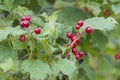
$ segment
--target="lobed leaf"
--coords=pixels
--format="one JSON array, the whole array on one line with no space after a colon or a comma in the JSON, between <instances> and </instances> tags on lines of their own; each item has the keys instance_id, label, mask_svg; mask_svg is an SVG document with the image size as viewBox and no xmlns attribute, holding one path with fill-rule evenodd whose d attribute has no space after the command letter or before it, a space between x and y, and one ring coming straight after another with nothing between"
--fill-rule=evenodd
<instances>
[{"instance_id":1,"label":"lobed leaf","mask_svg":"<svg viewBox=\"0 0 120 80\"><path fill-rule=\"evenodd\" d=\"M116 20L114 18L110 17L106 18L102 17L92 17L94 18L89 18L84 21L85 23L83 27L82 26L81 31L84 31L86 27L90 26L91 27L94 29L105 31L108 31L114 29L117 25L118 24Z\"/></svg>"},{"instance_id":2,"label":"lobed leaf","mask_svg":"<svg viewBox=\"0 0 120 80\"><path fill-rule=\"evenodd\" d=\"M5 40L9 34L11 34L15 36L16 35L20 35L26 33L26 32L19 27L14 28L12 27L6 27L5 29L1 30L0 31L0 41Z\"/></svg>"},{"instance_id":3,"label":"lobed leaf","mask_svg":"<svg viewBox=\"0 0 120 80\"><path fill-rule=\"evenodd\" d=\"M75 64L74 62L66 59L62 59L57 61L52 62L51 67L53 74L54 75L56 76L60 73L58 72L62 72L64 74L69 76L69 78L71 78L73 74L76 69Z\"/></svg>"},{"instance_id":4,"label":"lobed leaf","mask_svg":"<svg viewBox=\"0 0 120 80\"><path fill-rule=\"evenodd\" d=\"M24 73L29 72L30 74L30 78L33 80L41 80L39 79L43 80L47 78L49 74L50 75L51 75L51 71L49 65L45 63L44 64L41 60L37 60L27 59L29 60L25 60L22 65L23 74Z\"/></svg>"},{"instance_id":5,"label":"lobed leaf","mask_svg":"<svg viewBox=\"0 0 120 80\"><path fill-rule=\"evenodd\" d=\"M4 71L6 72L7 71L11 69L14 65L14 60L12 58L9 58L5 59L2 63L1 61L0 66L3 70Z\"/></svg>"},{"instance_id":6,"label":"lobed leaf","mask_svg":"<svg viewBox=\"0 0 120 80\"><path fill-rule=\"evenodd\" d=\"M113 11L114 11L115 14L119 14L120 12L120 2L116 4L112 4L112 6L111 6Z\"/></svg>"},{"instance_id":7,"label":"lobed leaf","mask_svg":"<svg viewBox=\"0 0 120 80\"><path fill-rule=\"evenodd\" d=\"M17 51L9 49L11 48L9 47L5 44L1 43L0 46L0 66L3 70L4 71L6 72L7 71L11 69L12 69L12 68L14 65L14 60L17 60Z\"/></svg>"}]
</instances>

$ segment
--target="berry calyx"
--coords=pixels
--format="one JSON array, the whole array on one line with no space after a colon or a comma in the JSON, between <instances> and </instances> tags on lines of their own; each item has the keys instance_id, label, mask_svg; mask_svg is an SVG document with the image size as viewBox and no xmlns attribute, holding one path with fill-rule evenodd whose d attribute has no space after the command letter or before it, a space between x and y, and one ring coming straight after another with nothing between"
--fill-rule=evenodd
<instances>
[{"instance_id":1,"label":"berry calyx","mask_svg":"<svg viewBox=\"0 0 120 80\"><path fill-rule=\"evenodd\" d=\"M120 53L117 53L115 56L116 61L117 60L120 60Z\"/></svg>"},{"instance_id":2,"label":"berry calyx","mask_svg":"<svg viewBox=\"0 0 120 80\"><path fill-rule=\"evenodd\" d=\"M81 28L84 24L83 20L79 20L81 21L78 21L77 26L78 24Z\"/></svg>"},{"instance_id":3,"label":"berry calyx","mask_svg":"<svg viewBox=\"0 0 120 80\"><path fill-rule=\"evenodd\" d=\"M25 35L20 35L19 40L21 42L25 42L26 39Z\"/></svg>"},{"instance_id":4,"label":"berry calyx","mask_svg":"<svg viewBox=\"0 0 120 80\"><path fill-rule=\"evenodd\" d=\"M86 27L85 31L87 34L91 34L93 31L94 30L90 27Z\"/></svg>"},{"instance_id":5,"label":"berry calyx","mask_svg":"<svg viewBox=\"0 0 120 80\"><path fill-rule=\"evenodd\" d=\"M77 51L76 47L72 47L72 52L74 55L78 52Z\"/></svg>"},{"instance_id":6,"label":"berry calyx","mask_svg":"<svg viewBox=\"0 0 120 80\"><path fill-rule=\"evenodd\" d=\"M41 29L38 27L37 26L34 30L35 34L40 34L41 33Z\"/></svg>"},{"instance_id":7,"label":"berry calyx","mask_svg":"<svg viewBox=\"0 0 120 80\"><path fill-rule=\"evenodd\" d=\"M25 20L23 21L21 21L20 24L21 28L28 28L30 23L29 21Z\"/></svg>"},{"instance_id":8,"label":"berry calyx","mask_svg":"<svg viewBox=\"0 0 120 80\"><path fill-rule=\"evenodd\" d=\"M110 16L110 14L111 14L109 10L106 10L104 13L105 16Z\"/></svg>"},{"instance_id":9,"label":"berry calyx","mask_svg":"<svg viewBox=\"0 0 120 80\"><path fill-rule=\"evenodd\" d=\"M73 34L71 32L67 32L66 35L66 36L68 39L72 39L73 38Z\"/></svg>"}]
</instances>

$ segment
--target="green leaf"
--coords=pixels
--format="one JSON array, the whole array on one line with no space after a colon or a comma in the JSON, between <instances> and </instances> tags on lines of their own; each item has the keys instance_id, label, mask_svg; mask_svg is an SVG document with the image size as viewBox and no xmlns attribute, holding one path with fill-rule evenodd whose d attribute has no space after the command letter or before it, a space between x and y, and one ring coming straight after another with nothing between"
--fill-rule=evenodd
<instances>
[{"instance_id":1,"label":"green leaf","mask_svg":"<svg viewBox=\"0 0 120 80\"><path fill-rule=\"evenodd\" d=\"M6 30L0 30L0 42L5 39L7 38L7 37L10 33L10 31Z\"/></svg>"},{"instance_id":2,"label":"green leaf","mask_svg":"<svg viewBox=\"0 0 120 80\"><path fill-rule=\"evenodd\" d=\"M108 0L111 2L119 2L120 0Z\"/></svg>"},{"instance_id":3,"label":"green leaf","mask_svg":"<svg viewBox=\"0 0 120 80\"><path fill-rule=\"evenodd\" d=\"M84 9L86 6L90 12L91 11L94 15L94 16L98 16L100 14L101 10L100 6L101 8L101 4L98 3L94 1L86 1L88 2L84 1L78 1L78 4L80 5L76 5Z\"/></svg>"},{"instance_id":4,"label":"green leaf","mask_svg":"<svg viewBox=\"0 0 120 80\"><path fill-rule=\"evenodd\" d=\"M92 13L96 16L98 16L99 15L101 11L100 6L100 4L95 2L89 1L91 2L89 2L86 4L85 4L91 11L92 9Z\"/></svg>"},{"instance_id":5,"label":"green leaf","mask_svg":"<svg viewBox=\"0 0 120 80\"><path fill-rule=\"evenodd\" d=\"M25 7L19 6L13 11L14 13L15 14L21 17L21 16L26 15L32 15L34 13L31 11L27 9L29 8Z\"/></svg>"},{"instance_id":6,"label":"green leaf","mask_svg":"<svg viewBox=\"0 0 120 80\"><path fill-rule=\"evenodd\" d=\"M45 50L45 51L47 54L51 54L51 50L50 46L48 42L48 39L44 39L39 42L43 45L43 46Z\"/></svg>"},{"instance_id":7,"label":"green leaf","mask_svg":"<svg viewBox=\"0 0 120 80\"><path fill-rule=\"evenodd\" d=\"M7 10L11 12L12 8L13 8L13 4L14 0L4 0L3 2Z\"/></svg>"},{"instance_id":8,"label":"green leaf","mask_svg":"<svg viewBox=\"0 0 120 80\"><path fill-rule=\"evenodd\" d=\"M77 69L73 74L70 80L78 80L78 74L79 76ZM81 79L81 78L80 77L80 79Z\"/></svg>"},{"instance_id":9,"label":"green leaf","mask_svg":"<svg viewBox=\"0 0 120 80\"><path fill-rule=\"evenodd\" d=\"M106 45L108 41L108 37L102 32L98 30L95 30L92 35L91 40L96 47L97 45L97 47L102 49L100 50L105 49L106 46L104 45Z\"/></svg>"},{"instance_id":10,"label":"green leaf","mask_svg":"<svg viewBox=\"0 0 120 80\"><path fill-rule=\"evenodd\" d=\"M8 19L1 19L0 23L0 27L3 27L12 26L13 21ZM3 16L4 18L4 15Z\"/></svg>"},{"instance_id":11,"label":"green leaf","mask_svg":"<svg viewBox=\"0 0 120 80\"><path fill-rule=\"evenodd\" d=\"M44 24L40 17L33 15L32 16L31 22L37 25L38 26L43 26Z\"/></svg>"},{"instance_id":12,"label":"green leaf","mask_svg":"<svg viewBox=\"0 0 120 80\"><path fill-rule=\"evenodd\" d=\"M43 7L44 6L48 5L47 1L45 0L37 0L38 4Z\"/></svg>"},{"instance_id":13,"label":"green leaf","mask_svg":"<svg viewBox=\"0 0 120 80\"><path fill-rule=\"evenodd\" d=\"M56 12L58 13L55 15L58 15L58 22L65 25L66 25L70 26L66 28L70 28L72 26L73 27L77 24L78 20L83 19L83 20L87 18L87 14L80 10L75 8L64 8L62 9ZM71 13L71 11L72 11L72 12ZM53 12L53 14L54 14L54 13ZM71 18L71 19L70 20L70 18ZM63 26L62 25L62 27L63 27ZM65 26L64 25L64 27L65 27Z\"/></svg>"},{"instance_id":14,"label":"green leaf","mask_svg":"<svg viewBox=\"0 0 120 80\"><path fill-rule=\"evenodd\" d=\"M6 5L2 5L2 3L0 6L0 10L7 10L5 6Z\"/></svg>"},{"instance_id":15,"label":"green leaf","mask_svg":"<svg viewBox=\"0 0 120 80\"><path fill-rule=\"evenodd\" d=\"M48 21L47 24L46 22L44 26L42 35L48 35L49 39L50 39L50 43L54 43L58 37L58 32L57 28L56 24L57 26L56 19L57 21L57 16L55 12L53 15L52 13L52 15L48 17Z\"/></svg>"},{"instance_id":16,"label":"green leaf","mask_svg":"<svg viewBox=\"0 0 120 80\"><path fill-rule=\"evenodd\" d=\"M15 71L18 72L16 71L21 71L21 69L22 61L18 60L14 60L14 66L12 66L11 70Z\"/></svg>"},{"instance_id":17,"label":"green leaf","mask_svg":"<svg viewBox=\"0 0 120 80\"><path fill-rule=\"evenodd\" d=\"M11 48L7 46L9 45L4 44L6 43L1 43L0 46L0 66L5 72L12 68L14 65L14 60L17 60L17 51L9 49Z\"/></svg>"},{"instance_id":18,"label":"green leaf","mask_svg":"<svg viewBox=\"0 0 120 80\"><path fill-rule=\"evenodd\" d=\"M0 74L0 80L6 80L3 74Z\"/></svg>"},{"instance_id":19,"label":"green leaf","mask_svg":"<svg viewBox=\"0 0 120 80\"><path fill-rule=\"evenodd\" d=\"M1 61L0 66L5 72L11 69L14 65L14 60L12 58L9 58L5 59L2 63Z\"/></svg>"},{"instance_id":20,"label":"green leaf","mask_svg":"<svg viewBox=\"0 0 120 80\"><path fill-rule=\"evenodd\" d=\"M113 10L115 14L119 14L120 12L120 2L116 4L112 4L112 10Z\"/></svg>"},{"instance_id":21,"label":"green leaf","mask_svg":"<svg viewBox=\"0 0 120 80\"><path fill-rule=\"evenodd\" d=\"M73 74L76 69L75 64L74 62L66 59L62 59L57 61L52 62L51 67L53 74L54 75L56 76L60 73L58 72L62 72L64 74L69 76L69 78L71 78Z\"/></svg>"},{"instance_id":22,"label":"green leaf","mask_svg":"<svg viewBox=\"0 0 120 80\"><path fill-rule=\"evenodd\" d=\"M5 43L2 43L1 41L0 46L0 61L4 61L4 59L10 58L17 59L17 51L12 49Z\"/></svg>"},{"instance_id":23,"label":"green leaf","mask_svg":"<svg viewBox=\"0 0 120 80\"><path fill-rule=\"evenodd\" d=\"M10 33L14 36L20 36L18 35L26 34L27 33L25 29L23 29L19 26L18 26L14 28L10 27L8 29L12 31Z\"/></svg>"},{"instance_id":24,"label":"green leaf","mask_svg":"<svg viewBox=\"0 0 120 80\"><path fill-rule=\"evenodd\" d=\"M90 7L88 5L88 8L92 8L90 9L94 10L92 11L95 16L98 16L99 15L101 11L100 6L101 5L95 2L91 2L91 3Z\"/></svg>"},{"instance_id":25,"label":"green leaf","mask_svg":"<svg viewBox=\"0 0 120 80\"><path fill-rule=\"evenodd\" d=\"M26 33L26 32L19 27L15 28L9 27L4 28L6 29L0 30L0 41L1 41L7 38L8 35L11 34L15 36L16 35L20 35Z\"/></svg>"},{"instance_id":26,"label":"green leaf","mask_svg":"<svg viewBox=\"0 0 120 80\"><path fill-rule=\"evenodd\" d=\"M95 80L95 75L93 71L90 67L85 61L84 63L80 64L80 67L86 72L86 76L87 76L89 80Z\"/></svg>"},{"instance_id":27,"label":"green leaf","mask_svg":"<svg viewBox=\"0 0 120 80\"><path fill-rule=\"evenodd\" d=\"M66 7L73 7L74 6L74 2L69 2L59 0L55 1L55 2L53 6L54 7L58 9Z\"/></svg>"},{"instance_id":28,"label":"green leaf","mask_svg":"<svg viewBox=\"0 0 120 80\"><path fill-rule=\"evenodd\" d=\"M40 60L36 60L28 59L29 60L25 60L22 65L22 69L24 73L29 72L30 74L30 78L33 80L45 80L43 79L47 78L48 75L51 75L51 71L48 65L49 64L44 63Z\"/></svg>"},{"instance_id":29,"label":"green leaf","mask_svg":"<svg viewBox=\"0 0 120 80\"><path fill-rule=\"evenodd\" d=\"M94 18L89 18L84 21L85 24L84 25L81 29L81 31L84 31L86 27L90 26L91 27L94 29L96 29L104 31L108 31L114 29L117 25L118 24L114 18L110 17L106 18L102 17L92 17Z\"/></svg>"},{"instance_id":30,"label":"green leaf","mask_svg":"<svg viewBox=\"0 0 120 80\"><path fill-rule=\"evenodd\" d=\"M112 72L113 68L113 63L110 57L111 56L106 55L101 57L100 58L100 59L98 63L99 63L98 70L100 73L104 73L104 74L108 73L112 73L113 71Z\"/></svg>"},{"instance_id":31,"label":"green leaf","mask_svg":"<svg viewBox=\"0 0 120 80\"><path fill-rule=\"evenodd\" d=\"M19 41L19 36L15 36L11 38L12 44L14 49L23 49L27 48L28 45L27 44L28 41L26 40L24 43Z\"/></svg>"},{"instance_id":32,"label":"green leaf","mask_svg":"<svg viewBox=\"0 0 120 80\"><path fill-rule=\"evenodd\" d=\"M64 54L66 50L66 47L64 46L62 46L58 44L56 45L62 50L62 54Z\"/></svg>"}]
</instances>

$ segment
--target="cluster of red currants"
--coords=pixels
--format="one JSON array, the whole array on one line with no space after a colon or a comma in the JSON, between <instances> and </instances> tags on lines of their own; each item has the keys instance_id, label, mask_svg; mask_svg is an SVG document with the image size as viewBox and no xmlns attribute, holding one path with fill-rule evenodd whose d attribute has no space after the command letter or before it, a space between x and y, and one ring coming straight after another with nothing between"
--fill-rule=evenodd
<instances>
[{"instance_id":1,"label":"cluster of red currants","mask_svg":"<svg viewBox=\"0 0 120 80\"><path fill-rule=\"evenodd\" d=\"M27 15L25 15L21 17L21 19L20 24L21 28L25 28L28 29L30 24L31 16ZM40 34L41 33L41 29L38 27L36 27L32 33L34 32L36 34ZM19 40L21 42L25 42L26 38L26 36L24 35L20 35Z\"/></svg>"},{"instance_id":2,"label":"cluster of red currants","mask_svg":"<svg viewBox=\"0 0 120 80\"><path fill-rule=\"evenodd\" d=\"M66 33L66 37L70 40L68 44L67 45L66 55L70 54L69 53L69 49L71 49L72 52L76 59L76 60L80 60L80 58L84 56L84 52L80 51L77 49L77 45L80 43L80 39L82 36L82 34L79 30L82 26L83 28L84 22L85 21L81 20L79 22L78 20L77 26L76 24L75 28L77 31L75 35L72 34L72 32L68 32ZM86 27L85 31L87 34L91 34L93 31L94 30L90 27Z\"/></svg>"}]
</instances>

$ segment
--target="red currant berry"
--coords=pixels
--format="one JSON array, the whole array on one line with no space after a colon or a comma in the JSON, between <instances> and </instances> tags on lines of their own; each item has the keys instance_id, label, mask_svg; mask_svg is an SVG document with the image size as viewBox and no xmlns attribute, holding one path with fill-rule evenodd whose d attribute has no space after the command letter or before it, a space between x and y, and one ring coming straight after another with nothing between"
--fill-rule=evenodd
<instances>
[{"instance_id":1,"label":"red currant berry","mask_svg":"<svg viewBox=\"0 0 120 80\"><path fill-rule=\"evenodd\" d=\"M71 42L73 42L77 37L78 36L74 36L71 38Z\"/></svg>"},{"instance_id":2,"label":"red currant berry","mask_svg":"<svg viewBox=\"0 0 120 80\"><path fill-rule=\"evenodd\" d=\"M26 16L24 16L26 15L22 16L21 21L22 21L26 20Z\"/></svg>"},{"instance_id":3,"label":"red currant berry","mask_svg":"<svg viewBox=\"0 0 120 80\"><path fill-rule=\"evenodd\" d=\"M105 16L110 16L110 14L111 14L109 10L106 10L104 13Z\"/></svg>"},{"instance_id":4,"label":"red currant berry","mask_svg":"<svg viewBox=\"0 0 120 80\"><path fill-rule=\"evenodd\" d=\"M78 21L77 26L78 24L81 28L84 24L83 20L79 20L81 21Z\"/></svg>"},{"instance_id":5,"label":"red currant berry","mask_svg":"<svg viewBox=\"0 0 120 80\"><path fill-rule=\"evenodd\" d=\"M91 34L93 31L94 30L90 27L86 27L85 31L87 34Z\"/></svg>"},{"instance_id":6,"label":"red currant berry","mask_svg":"<svg viewBox=\"0 0 120 80\"><path fill-rule=\"evenodd\" d=\"M38 27L34 29L35 34L40 34L41 33L41 29Z\"/></svg>"},{"instance_id":7,"label":"red currant berry","mask_svg":"<svg viewBox=\"0 0 120 80\"><path fill-rule=\"evenodd\" d=\"M80 58L81 58L79 54L75 54L75 56L76 60L80 60Z\"/></svg>"},{"instance_id":8,"label":"red currant berry","mask_svg":"<svg viewBox=\"0 0 120 80\"><path fill-rule=\"evenodd\" d=\"M66 35L67 38L72 39L73 38L73 34L71 32L67 32Z\"/></svg>"},{"instance_id":9,"label":"red currant berry","mask_svg":"<svg viewBox=\"0 0 120 80\"><path fill-rule=\"evenodd\" d=\"M117 53L115 56L116 61L117 60L120 60L120 53Z\"/></svg>"},{"instance_id":10,"label":"red currant berry","mask_svg":"<svg viewBox=\"0 0 120 80\"><path fill-rule=\"evenodd\" d=\"M76 40L76 43L79 44L80 43L80 39Z\"/></svg>"},{"instance_id":11,"label":"red currant berry","mask_svg":"<svg viewBox=\"0 0 120 80\"><path fill-rule=\"evenodd\" d=\"M25 35L20 35L19 40L20 42L24 42L26 39Z\"/></svg>"},{"instance_id":12,"label":"red currant berry","mask_svg":"<svg viewBox=\"0 0 120 80\"><path fill-rule=\"evenodd\" d=\"M78 53L80 57L83 57L84 53L81 51L78 52Z\"/></svg>"},{"instance_id":13,"label":"red currant berry","mask_svg":"<svg viewBox=\"0 0 120 80\"><path fill-rule=\"evenodd\" d=\"M29 16L26 16L26 20L30 21L31 20L31 16L27 15Z\"/></svg>"},{"instance_id":14,"label":"red currant berry","mask_svg":"<svg viewBox=\"0 0 120 80\"><path fill-rule=\"evenodd\" d=\"M23 17L22 15L21 21L26 21L24 20L30 21L31 19L32 18L28 15L29 16L24 15Z\"/></svg>"},{"instance_id":15,"label":"red currant berry","mask_svg":"<svg viewBox=\"0 0 120 80\"><path fill-rule=\"evenodd\" d=\"M76 47L72 47L72 52L74 55L78 52L77 51Z\"/></svg>"},{"instance_id":16,"label":"red currant berry","mask_svg":"<svg viewBox=\"0 0 120 80\"><path fill-rule=\"evenodd\" d=\"M24 28L24 24L22 20L20 23L21 28Z\"/></svg>"},{"instance_id":17,"label":"red currant berry","mask_svg":"<svg viewBox=\"0 0 120 80\"><path fill-rule=\"evenodd\" d=\"M77 30L79 30L81 26L80 25L76 25L75 28Z\"/></svg>"},{"instance_id":18,"label":"red currant berry","mask_svg":"<svg viewBox=\"0 0 120 80\"><path fill-rule=\"evenodd\" d=\"M75 41L74 44L71 46L75 48L77 45L77 43Z\"/></svg>"},{"instance_id":19,"label":"red currant berry","mask_svg":"<svg viewBox=\"0 0 120 80\"><path fill-rule=\"evenodd\" d=\"M20 24L21 28L28 28L30 23L28 22L30 21L25 20L23 21L21 21Z\"/></svg>"}]
</instances>

